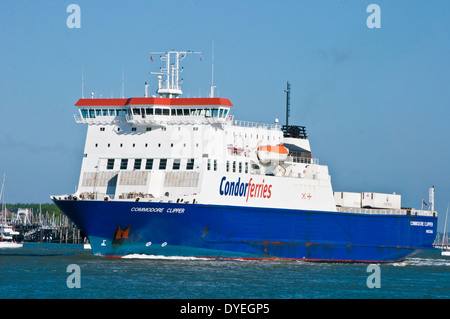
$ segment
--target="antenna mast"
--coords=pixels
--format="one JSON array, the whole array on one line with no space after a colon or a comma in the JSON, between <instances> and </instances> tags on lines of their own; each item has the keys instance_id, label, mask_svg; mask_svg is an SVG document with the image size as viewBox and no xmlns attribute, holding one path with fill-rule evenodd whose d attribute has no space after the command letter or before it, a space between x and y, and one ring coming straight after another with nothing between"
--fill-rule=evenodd
<instances>
[{"instance_id":1,"label":"antenna mast","mask_svg":"<svg viewBox=\"0 0 450 319\"><path fill-rule=\"evenodd\" d=\"M81 79L82 81L81 86L82 94L82 98L84 98L84 78L83 71L83 67L82 65L81 75Z\"/></svg>"},{"instance_id":2,"label":"antenna mast","mask_svg":"<svg viewBox=\"0 0 450 319\"><path fill-rule=\"evenodd\" d=\"M215 89L214 82L214 42L213 40L212 47L212 73L211 86L211 90L210 97L213 98L214 96L214 87Z\"/></svg>"},{"instance_id":3,"label":"antenna mast","mask_svg":"<svg viewBox=\"0 0 450 319\"><path fill-rule=\"evenodd\" d=\"M123 66L122 79L122 98L124 98L124 68Z\"/></svg>"},{"instance_id":4,"label":"antenna mast","mask_svg":"<svg viewBox=\"0 0 450 319\"><path fill-rule=\"evenodd\" d=\"M160 72L151 72L151 74L158 74L158 88L157 93L161 96L172 98L182 94L182 91L180 85L183 79L179 80L179 73L183 71L183 68L180 69L179 62L185 58L189 54L201 54L201 52L185 51L170 51L166 52L151 52L151 54L160 54L161 61L165 62L165 68L160 68Z\"/></svg>"},{"instance_id":5,"label":"antenna mast","mask_svg":"<svg viewBox=\"0 0 450 319\"><path fill-rule=\"evenodd\" d=\"M432 213L434 210L434 198L435 192L434 185L433 187L429 189L429 198L430 206Z\"/></svg>"},{"instance_id":6,"label":"antenna mast","mask_svg":"<svg viewBox=\"0 0 450 319\"><path fill-rule=\"evenodd\" d=\"M290 108L290 84L288 80L287 85L287 89L283 91L286 92L286 128L289 125L288 120L289 122Z\"/></svg>"}]
</instances>

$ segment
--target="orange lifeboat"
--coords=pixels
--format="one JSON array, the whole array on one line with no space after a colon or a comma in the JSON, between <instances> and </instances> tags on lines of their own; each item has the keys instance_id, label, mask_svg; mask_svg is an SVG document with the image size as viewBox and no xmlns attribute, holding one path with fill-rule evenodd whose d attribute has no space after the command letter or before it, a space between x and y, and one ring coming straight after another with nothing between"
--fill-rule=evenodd
<instances>
[{"instance_id":1,"label":"orange lifeboat","mask_svg":"<svg viewBox=\"0 0 450 319\"><path fill-rule=\"evenodd\" d=\"M269 146L264 146L258 147L257 152L258 157L261 163L266 164L272 162L278 162L285 161L287 158L289 152L287 148L282 144L278 144L278 145L273 146L267 145Z\"/></svg>"}]
</instances>

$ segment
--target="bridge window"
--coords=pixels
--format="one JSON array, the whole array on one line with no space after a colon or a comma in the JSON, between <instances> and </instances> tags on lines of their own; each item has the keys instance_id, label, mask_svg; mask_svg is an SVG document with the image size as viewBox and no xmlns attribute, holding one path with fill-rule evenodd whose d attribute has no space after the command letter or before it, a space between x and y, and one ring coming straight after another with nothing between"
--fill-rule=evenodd
<instances>
[{"instance_id":1,"label":"bridge window","mask_svg":"<svg viewBox=\"0 0 450 319\"><path fill-rule=\"evenodd\" d=\"M119 116L125 116L127 114L127 110L125 109L118 109L120 110L116 110L116 115Z\"/></svg>"}]
</instances>

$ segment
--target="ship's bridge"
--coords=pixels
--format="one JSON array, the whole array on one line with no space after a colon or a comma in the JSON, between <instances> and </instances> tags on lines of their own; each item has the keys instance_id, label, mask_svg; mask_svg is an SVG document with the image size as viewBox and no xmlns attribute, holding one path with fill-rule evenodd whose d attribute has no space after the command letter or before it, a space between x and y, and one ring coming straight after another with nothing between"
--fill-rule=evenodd
<instances>
[{"instance_id":1,"label":"ship's bridge","mask_svg":"<svg viewBox=\"0 0 450 319\"><path fill-rule=\"evenodd\" d=\"M142 97L144 98L100 99L81 99L75 104L79 109L79 114L75 115L75 119L77 123L95 124L101 124L119 122L123 122L135 125L164 125L178 123L225 123L230 109L233 106L229 100L224 98L173 98L151 97Z\"/></svg>"}]
</instances>

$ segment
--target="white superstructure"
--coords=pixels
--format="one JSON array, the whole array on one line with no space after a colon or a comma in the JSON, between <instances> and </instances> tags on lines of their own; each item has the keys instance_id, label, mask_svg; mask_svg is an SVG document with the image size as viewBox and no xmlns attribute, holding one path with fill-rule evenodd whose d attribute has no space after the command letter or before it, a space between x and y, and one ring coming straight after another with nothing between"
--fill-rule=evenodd
<instances>
[{"instance_id":1,"label":"white superstructure","mask_svg":"<svg viewBox=\"0 0 450 319\"><path fill-rule=\"evenodd\" d=\"M236 121L230 113L233 106L228 99L215 97L205 98L178 98L182 93L178 74L181 70L179 62L192 52L169 51L163 54L160 59L166 64L157 75L159 80L157 96L148 97L148 85L145 86L145 96L140 98L104 99L80 99L76 104L80 112L75 116L76 122L87 124L87 135L78 188L74 198L105 200L122 200L180 202L193 202L205 204L298 209L326 211L336 211L336 204L327 167L311 156L311 147L304 127L291 125L279 126L277 118L273 124Z\"/></svg>"},{"instance_id":2,"label":"white superstructure","mask_svg":"<svg viewBox=\"0 0 450 319\"><path fill-rule=\"evenodd\" d=\"M118 200L129 199L170 201L189 200L207 204L261 206L300 209L336 210L327 166L319 165L318 160L311 157L311 149L304 127L293 126L283 127L277 123L273 124L254 123L235 120L229 113L233 106L227 98L177 98L182 93L177 72L181 70L178 62L191 52L179 52L171 51L160 57L166 64L159 74L158 97L148 97L124 99L80 99L76 105L80 112L74 117L78 123L88 124L87 136L78 189L75 196L83 198ZM248 183L248 197L225 192L225 186L237 183ZM289 150L281 155L279 146ZM252 183L255 188L252 193Z\"/></svg>"}]
</instances>

